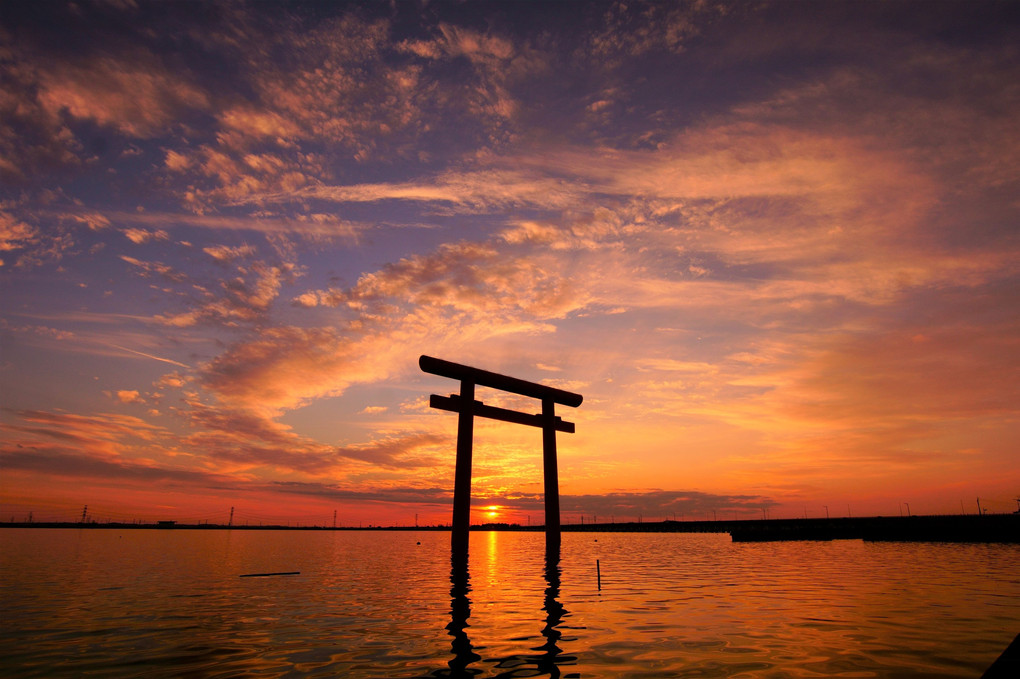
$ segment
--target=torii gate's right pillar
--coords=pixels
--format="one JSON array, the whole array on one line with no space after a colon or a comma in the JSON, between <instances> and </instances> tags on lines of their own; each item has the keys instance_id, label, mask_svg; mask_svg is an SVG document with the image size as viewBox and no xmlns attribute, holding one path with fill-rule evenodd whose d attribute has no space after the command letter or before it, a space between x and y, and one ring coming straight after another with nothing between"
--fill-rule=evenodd
<instances>
[{"instance_id":1,"label":"torii gate's right pillar","mask_svg":"<svg viewBox=\"0 0 1020 679\"><path fill-rule=\"evenodd\" d=\"M550 399L543 399L542 406L544 482L545 528L547 548L559 546L561 533L556 437L556 431L555 402Z\"/></svg>"}]
</instances>

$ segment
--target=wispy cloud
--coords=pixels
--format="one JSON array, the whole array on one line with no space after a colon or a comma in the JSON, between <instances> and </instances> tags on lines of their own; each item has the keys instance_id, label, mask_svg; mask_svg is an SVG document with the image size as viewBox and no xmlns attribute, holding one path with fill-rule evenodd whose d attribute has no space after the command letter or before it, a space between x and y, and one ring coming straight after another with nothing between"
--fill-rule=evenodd
<instances>
[{"instance_id":1,"label":"wispy cloud","mask_svg":"<svg viewBox=\"0 0 1020 679\"><path fill-rule=\"evenodd\" d=\"M80 479L100 479L108 481L128 481L140 483L165 482L201 487L237 486L235 479L192 469L177 469L146 465L127 461L105 459L80 455L55 447L17 451L3 451L0 456L4 468L13 472L30 472L52 476L68 477Z\"/></svg>"},{"instance_id":2,"label":"wispy cloud","mask_svg":"<svg viewBox=\"0 0 1020 679\"><path fill-rule=\"evenodd\" d=\"M255 215L247 214L235 216L185 213L149 212L134 213L114 211L108 214L109 219L128 224L142 224L159 227L161 231L173 226L193 227L215 230L272 234L288 234L298 236L336 238L342 241L353 241L369 225L344 220L332 215L320 213L289 215Z\"/></svg>"},{"instance_id":3,"label":"wispy cloud","mask_svg":"<svg viewBox=\"0 0 1020 679\"><path fill-rule=\"evenodd\" d=\"M191 366L174 360L160 357L154 355L113 344L111 344L110 347L136 355L177 366L190 369Z\"/></svg>"}]
</instances>

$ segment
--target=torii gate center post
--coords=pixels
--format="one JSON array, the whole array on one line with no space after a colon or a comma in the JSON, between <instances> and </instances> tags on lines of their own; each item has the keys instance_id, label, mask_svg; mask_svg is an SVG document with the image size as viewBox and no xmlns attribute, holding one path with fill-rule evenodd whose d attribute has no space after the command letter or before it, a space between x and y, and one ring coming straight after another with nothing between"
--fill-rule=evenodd
<instances>
[{"instance_id":1,"label":"torii gate center post","mask_svg":"<svg viewBox=\"0 0 1020 679\"><path fill-rule=\"evenodd\" d=\"M433 394L430 398L430 407L459 413L453 511L452 542L454 547L467 548L470 524L470 499L472 474L473 418L476 416L543 428L543 448L546 545L558 545L560 541L560 523L556 442L556 431L574 433L575 425L555 415L555 404L578 407L584 398L578 394L424 355L418 360L422 371L460 381L460 393L446 397ZM484 386L537 399L542 403L541 414L530 414L487 405L475 400L475 386Z\"/></svg>"}]
</instances>

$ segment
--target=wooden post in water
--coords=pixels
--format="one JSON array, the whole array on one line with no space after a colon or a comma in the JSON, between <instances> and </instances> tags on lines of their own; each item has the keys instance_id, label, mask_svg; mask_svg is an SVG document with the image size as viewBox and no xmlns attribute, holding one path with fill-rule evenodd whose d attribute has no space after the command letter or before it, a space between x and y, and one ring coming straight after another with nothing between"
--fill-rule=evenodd
<instances>
[{"instance_id":1,"label":"wooden post in water","mask_svg":"<svg viewBox=\"0 0 1020 679\"><path fill-rule=\"evenodd\" d=\"M423 355L419 359L419 366L424 372L459 380L461 384L460 393L445 397L434 394L430 396L430 407L459 413L453 509L452 544L454 551L467 551L470 525L470 501L472 470L473 420L475 416L543 428L543 458L547 549L554 548L557 552L560 544L560 522L556 441L556 431L574 433L575 425L555 415L555 404L577 407L584 401L581 395L539 384ZM541 414L530 414L487 405L475 399L475 386L485 386L542 400Z\"/></svg>"}]
</instances>

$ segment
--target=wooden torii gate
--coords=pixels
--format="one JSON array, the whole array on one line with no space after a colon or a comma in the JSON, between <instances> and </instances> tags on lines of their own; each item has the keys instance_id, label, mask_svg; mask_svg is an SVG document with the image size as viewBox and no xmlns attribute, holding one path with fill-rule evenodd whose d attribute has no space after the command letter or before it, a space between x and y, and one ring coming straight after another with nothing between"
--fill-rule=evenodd
<instances>
[{"instance_id":1,"label":"wooden torii gate","mask_svg":"<svg viewBox=\"0 0 1020 679\"><path fill-rule=\"evenodd\" d=\"M469 536L473 438L473 418L476 416L543 428L544 491L545 499L545 525L547 546L558 546L560 539L560 523L556 445L556 431L574 433L575 425L555 415L555 404L578 407L584 398L579 394L423 355L419 358L419 366L425 372L460 381L460 393L446 397L433 394L430 398L430 407L459 413L453 511L452 541L454 548L466 548ZM542 402L541 414L529 414L487 405L475 399L475 385L489 387L538 399Z\"/></svg>"}]
</instances>

